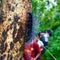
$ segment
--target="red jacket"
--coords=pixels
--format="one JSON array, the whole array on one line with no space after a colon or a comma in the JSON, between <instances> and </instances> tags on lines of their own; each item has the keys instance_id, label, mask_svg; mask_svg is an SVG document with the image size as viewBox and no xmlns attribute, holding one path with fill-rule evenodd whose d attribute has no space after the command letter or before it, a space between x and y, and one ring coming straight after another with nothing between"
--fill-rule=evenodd
<instances>
[{"instance_id":1,"label":"red jacket","mask_svg":"<svg viewBox=\"0 0 60 60\"><path fill-rule=\"evenodd\" d=\"M36 56L39 52L41 55L41 50L38 44L36 43L38 42L34 42L30 45L31 51L31 55L33 58L36 57Z\"/></svg>"},{"instance_id":2,"label":"red jacket","mask_svg":"<svg viewBox=\"0 0 60 60\"><path fill-rule=\"evenodd\" d=\"M35 58L38 53L42 54L41 53L41 50L38 44L36 43L38 42L34 42L30 44L30 45L26 43L24 47L24 56L23 54L24 60L31 60L31 57Z\"/></svg>"}]
</instances>

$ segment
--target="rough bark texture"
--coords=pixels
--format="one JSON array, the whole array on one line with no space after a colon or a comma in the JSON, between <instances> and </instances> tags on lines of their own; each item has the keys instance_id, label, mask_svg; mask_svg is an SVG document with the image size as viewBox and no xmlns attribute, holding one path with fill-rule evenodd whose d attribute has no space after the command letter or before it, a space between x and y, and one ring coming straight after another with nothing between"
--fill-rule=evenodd
<instances>
[{"instance_id":1,"label":"rough bark texture","mask_svg":"<svg viewBox=\"0 0 60 60\"><path fill-rule=\"evenodd\" d=\"M20 60L21 56L22 58L24 43L25 39L26 25L26 21L28 16L28 12L31 12L31 0L3 0L2 3L2 10L0 10L0 60Z\"/></svg>"}]
</instances>

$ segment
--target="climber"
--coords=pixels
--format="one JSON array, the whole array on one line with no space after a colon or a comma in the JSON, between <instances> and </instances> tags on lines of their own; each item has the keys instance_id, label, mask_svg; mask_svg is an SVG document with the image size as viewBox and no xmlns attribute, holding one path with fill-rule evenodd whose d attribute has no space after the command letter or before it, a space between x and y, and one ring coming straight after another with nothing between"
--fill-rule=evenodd
<instances>
[{"instance_id":1,"label":"climber","mask_svg":"<svg viewBox=\"0 0 60 60\"><path fill-rule=\"evenodd\" d=\"M40 60L40 57L42 49L40 48L37 42L38 41L34 41L34 42L30 44L31 50L31 54L32 60Z\"/></svg>"},{"instance_id":2,"label":"climber","mask_svg":"<svg viewBox=\"0 0 60 60\"><path fill-rule=\"evenodd\" d=\"M40 48L43 49L44 45L43 43L40 39L40 34L38 34L37 33L36 40Z\"/></svg>"},{"instance_id":3,"label":"climber","mask_svg":"<svg viewBox=\"0 0 60 60\"><path fill-rule=\"evenodd\" d=\"M51 30L45 30L45 32L43 36L44 36L45 40L45 46L48 47L49 37L53 35L52 34Z\"/></svg>"},{"instance_id":4,"label":"climber","mask_svg":"<svg viewBox=\"0 0 60 60\"><path fill-rule=\"evenodd\" d=\"M43 42L45 47L48 47L48 38L53 35L52 34L51 30L46 30L43 32L38 33L40 34L39 37L40 35L40 40Z\"/></svg>"},{"instance_id":5,"label":"climber","mask_svg":"<svg viewBox=\"0 0 60 60\"><path fill-rule=\"evenodd\" d=\"M44 45L43 42L39 40L39 35L36 35L36 38L34 40L33 39L31 43L32 56L34 57L34 59L36 59L36 60L40 60L40 56L42 52L44 47ZM33 56L35 54L35 56ZM34 50L33 50L34 49ZM36 53L36 54L35 53Z\"/></svg>"},{"instance_id":6,"label":"climber","mask_svg":"<svg viewBox=\"0 0 60 60\"><path fill-rule=\"evenodd\" d=\"M28 44L29 43L25 43L24 48L24 55L23 53L24 60L40 60L40 57L42 49L41 49L36 41L33 41L35 42Z\"/></svg>"},{"instance_id":7,"label":"climber","mask_svg":"<svg viewBox=\"0 0 60 60\"><path fill-rule=\"evenodd\" d=\"M39 38L38 34L34 40L31 40L33 41L28 44L29 43L25 43L24 48L24 60L40 60L40 56L44 46L43 42L39 40Z\"/></svg>"},{"instance_id":8,"label":"climber","mask_svg":"<svg viewBox=\"0 0 60 60\"><path fill-rule=\"evenodd\" d=\"M44 45L45 43L45 47L48 47L48 42L49 38L48 40L49 36L49 32L48 34L47 29L44 34L45 41Z\"/></svg>"}]
</instances>

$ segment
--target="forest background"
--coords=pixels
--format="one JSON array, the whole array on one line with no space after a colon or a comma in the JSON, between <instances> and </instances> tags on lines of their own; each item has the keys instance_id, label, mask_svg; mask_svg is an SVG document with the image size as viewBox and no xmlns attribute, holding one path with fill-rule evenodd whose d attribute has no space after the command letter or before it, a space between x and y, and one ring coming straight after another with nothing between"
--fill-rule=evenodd
<instances>
[{"instance_id":1,"label":"forest background","mask_svg":"<svg viewBox=\"0 0 60 60\"><path fill-rule=\"evenodd\" d=\"M49 45L48 49L53 55L57 60L60 60L60 0L32 0L32 12L40 22L39 27L38 31L39 29L39 31L43 31L47 29L51 29L53 33L53 36L49 38ZM53 60L53 59L49 53L47 51L46 49L46 51L42 56L44 60ZM2 0L0 0L0 1L1 1Z\"/></svg>"},{"instance_id":2,"label":"forest background","mask_svg":"<svg viewBox=\"0 0 60 60\"><path fill-rule=\"evenodd\" d=\"M48 49L52 55L57 59L55 60L60 60L60 0L32 0L32 12L40 22L39 27L39 29L37 30L43 31L47 29L53 30L52 31L53 34L52 37L49 38L49 45ZM42 57L44 57L44 60L54 60L48 52L46 49L46 51L44 55L43 53Z\"/></svg>"}]
</instances>

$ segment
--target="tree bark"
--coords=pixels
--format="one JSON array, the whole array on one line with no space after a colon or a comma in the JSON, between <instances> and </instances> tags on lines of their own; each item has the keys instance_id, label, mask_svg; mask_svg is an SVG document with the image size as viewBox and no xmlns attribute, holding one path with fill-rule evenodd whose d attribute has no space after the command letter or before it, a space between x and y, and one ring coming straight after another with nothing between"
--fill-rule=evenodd
<instances>
[{"instance_id":1,"label":"tree bark","mask_svg":"<svg viewBox=\"0 0 60 60\"><path fill-rule=\"evenodd\" d=\"M25 40L26 25L27 18L28 16L28 12L31 12L31 6L32 8L31 0L2 0L2 9L0 13L1 16L0 21L0 60L20 60L20 59L23 55L23 51Z\"/></svg>"}]
</instances>

